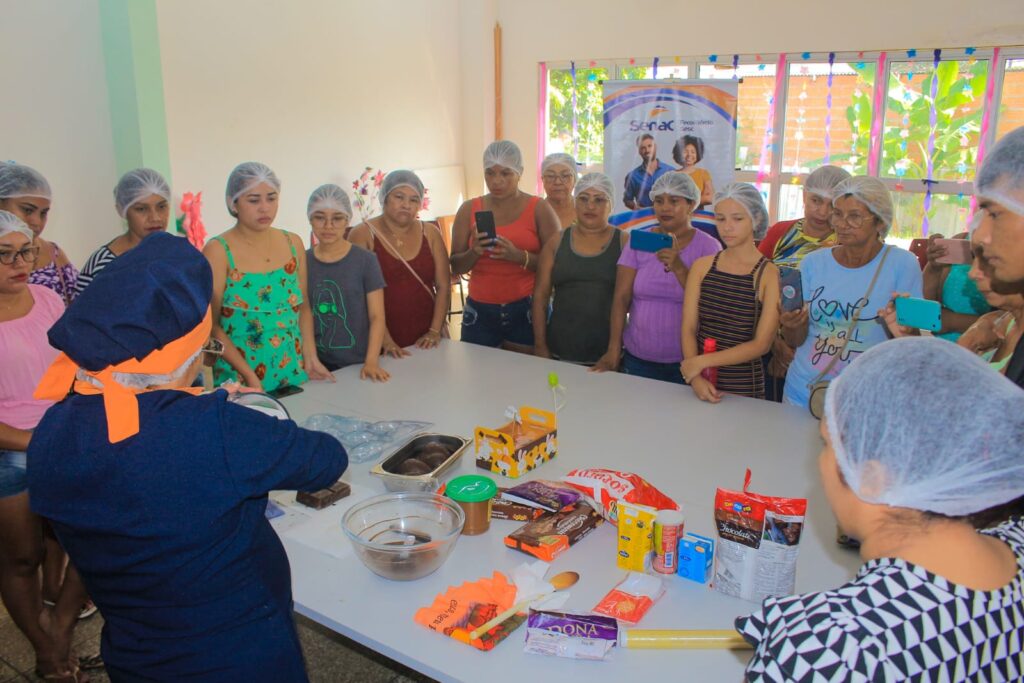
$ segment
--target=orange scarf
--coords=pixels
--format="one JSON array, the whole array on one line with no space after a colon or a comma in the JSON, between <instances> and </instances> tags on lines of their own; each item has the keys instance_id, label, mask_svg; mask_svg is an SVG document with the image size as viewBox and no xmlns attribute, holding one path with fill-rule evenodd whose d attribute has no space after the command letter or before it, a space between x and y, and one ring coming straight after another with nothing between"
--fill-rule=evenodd
<instances>
[{"instance_id":1,"label":"orange scarf","mask_svg":"<svg viewBox=\"0 0 1024 683\"><path fill-rule=\"evenodd\" d=\"M207 342L212 328L212 316L209 308L200 324L183 336L150 353L143 360L130 359L95 372L85 371L86 375L98 381L101 387L76 378L79 367L66 353L61 353L45 373L34 393L35 399L57 401L64 399L70 388L82 395L102 395L107 418L108 438L111 443L116 443L135 435L140 431L138 401L136 396L149 390L124 387L114 379L114 372L142 374L169 374L178 369ZM202 392L202 387L188 387L179 390L196 395Z\"/></svg>"}]
</instances>

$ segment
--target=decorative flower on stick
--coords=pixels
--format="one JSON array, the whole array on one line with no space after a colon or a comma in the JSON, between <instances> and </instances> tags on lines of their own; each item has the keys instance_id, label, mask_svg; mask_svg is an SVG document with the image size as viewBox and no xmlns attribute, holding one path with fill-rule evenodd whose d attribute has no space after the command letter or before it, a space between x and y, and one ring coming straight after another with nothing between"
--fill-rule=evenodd
<instances>
[{"instance_id":1,"label":"decorative flower on stick","mask_svg":"<svg viewBox=\"0 0 1024 683\"><path fill-rule=\"evenodd\" d=\"M183 196L179 207L182 215L176 220L178 232L184 234L191 244L198 249L203 249L207 235L201 214L202 205L201 192L195 194L187 191Z\"/></svg>"}]
</instances>

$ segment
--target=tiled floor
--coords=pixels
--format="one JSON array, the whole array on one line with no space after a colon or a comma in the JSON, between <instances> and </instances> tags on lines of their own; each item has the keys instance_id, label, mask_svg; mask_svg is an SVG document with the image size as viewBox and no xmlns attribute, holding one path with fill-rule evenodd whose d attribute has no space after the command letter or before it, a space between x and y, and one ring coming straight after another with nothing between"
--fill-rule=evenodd
<instances>
[{"instance_id":1,"label":"tiled floor","mask_svg":"<svg viewBox=\"0 0 1024 683\"><path fill-rule=\"evenodd\" d=\"M298 631L305 655L308 674L312 683L430 683L432 680L406 668L303 617L297 616ZM30 645L17 629L5 610L0 607L0 683L8 681L32 681L39 680L33 675L34 659ZM103 624L102 617L98 614L79 623L75 636L75 649L80 654L98 653L100 632ZM108 683L109 679L102 671L90 672L90 679L97 683Z\"/></svg>"}]
</instances>

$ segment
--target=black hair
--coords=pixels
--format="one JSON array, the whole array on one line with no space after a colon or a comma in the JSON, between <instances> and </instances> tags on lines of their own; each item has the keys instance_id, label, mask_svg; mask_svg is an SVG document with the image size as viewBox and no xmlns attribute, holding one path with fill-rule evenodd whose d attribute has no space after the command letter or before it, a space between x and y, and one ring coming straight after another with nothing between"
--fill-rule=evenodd
<instances>
[{"instance_id":1,"label":"black hair","mask_svg":"<svg viewBox=\"0 0 1024 683\"><path fill-rule=\"evenodd\" d=\"M673 148L673 158L680 166L684 165L683 157L686 145L693 145L697 153L697 162L699 163L703 158L705 154L704 142L700 137L692 135L685 135L678 139Z\"/></svg>"}]
</instances>

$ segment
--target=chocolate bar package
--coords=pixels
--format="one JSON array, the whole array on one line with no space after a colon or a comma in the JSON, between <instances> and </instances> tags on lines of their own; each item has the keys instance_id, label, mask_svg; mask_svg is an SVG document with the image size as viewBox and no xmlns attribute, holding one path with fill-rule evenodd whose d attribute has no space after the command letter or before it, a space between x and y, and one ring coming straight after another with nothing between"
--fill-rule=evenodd
<instances>
[{"instance_id":1,"label":"chocolate bar package","mask_svg":"<svg viewBox=\"0 0 1024 683\"><path fill-rule=\"evenodd\" d=\"M329 487L312 492L298 492L296 496L296 502L315 509L320 510L349 495L351 491L349 484L339 480Z\"/></svg>"},{"instance_id":2,"label":"chocolate bar package","mask_svg":"<svg viewBox=\"0 0 1024 683\"><path fill-rule=\"evenodd\" d=\"M592 531L603 522L603 518L589 504L582 502L572 508L538 518L505 537L506 546L525 552L548 562L552 561Z\"/></svg>"},{"instance_id":3,"label":"chocolate bar package","mask_svg":"<svg viewBox=\"0 0 1024 683\"><path fill-rule=\"evenodd\" d=\"M533 480L516 485L503 493L505 498L532 507L537 507L552 512L556 512L574 505L582 498L581 494L570 486L542 480Z\"/></svg>"},{"instance_id":4,"label":"chocolate bar package","mask_svg":"<svg viewBox=\"0 0 1024 683\"><path fill-rule=\"evenodd\" d=\"M604 660L611 648L617 644L618 636L617 621L613 618L604 616L540 610L531 610L527 619L527 633L524 651L528 653L577 659Z\"/></svg>"},{"instance_id":5,"label":"chocolate bar package","mask_svg":"<svg viewBox=\"0 0 1024 683\"><path fill-rule=\"evenodd\" d=\"M547 513L543 509L529 506L522 503L507 499L503 494L509 489L499 487L497 496L492 500L491 515L492 519L516 521L525 522L534 520Z\"/></svg>"}]
</instances>

